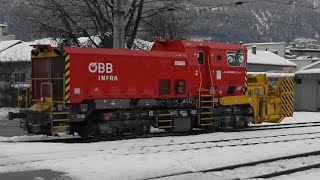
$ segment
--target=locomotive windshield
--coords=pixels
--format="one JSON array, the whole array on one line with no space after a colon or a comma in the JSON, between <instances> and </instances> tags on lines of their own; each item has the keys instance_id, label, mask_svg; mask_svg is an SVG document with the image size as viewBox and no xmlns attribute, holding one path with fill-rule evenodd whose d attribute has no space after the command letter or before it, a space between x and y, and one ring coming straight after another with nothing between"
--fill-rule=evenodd
<instances>
[{"instance_id":1,"label":"locomotive windshield","mask_svg":"<svg viewBox=\"0 0 320 180\"><path fill-rule=\"evenodd\" d=\"M41 100L41 98L49 97L53 97L53 101L63 101L63 87L64 79L63 81L64 69L64 58L62 57L52 57L48 58L38 58L32 59L32 96L34 100ZM54 89L51 88L54 87Z\"/></svg>"},{"instance_id":2,"label":"locomotive windshield","mask_svg":"<svg viewBox=\"0 0 320 180\"><path fill-rule=\"evenodd\" d=\"M244 53L239 51L237 52L229 52L231 51L227 52L227 61L229 66L238 67L244 67L245 65L245 58Z\"/></svg>"}]
</instances>

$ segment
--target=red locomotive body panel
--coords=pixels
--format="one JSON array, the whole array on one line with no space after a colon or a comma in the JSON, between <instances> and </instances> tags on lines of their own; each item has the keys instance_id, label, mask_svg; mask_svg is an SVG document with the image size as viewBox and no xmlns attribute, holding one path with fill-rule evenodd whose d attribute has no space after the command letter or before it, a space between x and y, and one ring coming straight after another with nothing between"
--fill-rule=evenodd
<instances>
[{"instance_id":1,"label":"red locomotive body panel","mask_svg":"<svg viewBox=\"0 0 320 180\"><path fill-rule=\"evenodd\" d=\"M204 43L188 41L156 41L151 51L141 51L123 50L107 49L75 48L65 47L64 50L69 55L70 61L70 103L80 103L84 100L88 99L123 98L168 98L191 97L197 96L197 89L202 88L209 89L215 86L215 94L217 97L229 95L240 95L244 86L244 80L246 65L246 49L243 45L233 44L211 43ZM234 58L235 63L232 60L232 55Z\"/></svg>"}]
</instances>

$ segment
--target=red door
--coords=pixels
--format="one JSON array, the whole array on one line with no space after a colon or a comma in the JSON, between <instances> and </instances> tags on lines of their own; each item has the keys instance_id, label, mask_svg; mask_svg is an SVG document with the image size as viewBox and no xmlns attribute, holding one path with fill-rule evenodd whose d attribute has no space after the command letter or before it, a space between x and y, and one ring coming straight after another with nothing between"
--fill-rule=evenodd
<instances>
[{"instance_id":1,"label":"red door","mask_svg":"<svg viewBox=\"0 0 320 180\"><path fill-rule=\"evenodd\" d=\"M210 90L212 86L212 76L210 70L211 72L211 61L210 57L209 48L207 47L197 47L198 66L199 86L199 87L204 95L205 94L209 93Z\"/></svg>"}]
</instances>

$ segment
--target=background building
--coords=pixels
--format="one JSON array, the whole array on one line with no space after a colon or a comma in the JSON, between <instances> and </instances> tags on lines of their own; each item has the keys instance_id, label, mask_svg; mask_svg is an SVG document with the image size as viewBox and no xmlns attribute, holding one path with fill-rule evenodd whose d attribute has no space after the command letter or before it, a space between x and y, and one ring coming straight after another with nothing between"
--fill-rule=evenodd
<instances>
[{"instance_id":1,"label":"background building","mask_svg":"<svg viewBox=\"0 0 320 180\"><path fill-rule=\"evenodd\" d=\"M291 55L295 55L299 57L300 56L312 57L316 57L320 58L320 49L316 49L302 48L290 48L290 53Z\"/></svg>"},{"instance_id":2,"label":"background building","mask_svg":"<svg viewBox=\"0 0 320 180\"><path fill-rule=\"evenodd\" d=\"M295 59L287 59L290 61L296 64L297 66L297 70L299 70L306 66L307 66L320 60L320 58L312 57L314 58L309 57L305 57L305 56L303 57L298 57Z\"/></svg>"},{"instance_id":3,"label":"background building","mask_svg":"<svg viewBox=\"0 0 320 180\"><path fill-rule=\"evenodd\" d=\"M247 49L252 49L253 46L256 46L257 48L257 50L264 51L268 51L273 53L279 55L279 56L284 58L285 56L285 49L286 43L284 42L271 42L267 43L253 43L243 44L249 48Z\"/></svg>"},{"instance_id":4,"label":"background building","mask_svg":"<svg viewBox=\"0 0 320 180\"><path fill-rule=\"evenodd\" d=\"M251 72L289 72L287 73L295 72L296 70L297 65L294 63L280 56L269 51L265 51L257 50L259 48L255 46L250 47L252 48L248 48L248 71Z\"/></svg>"},{"instance_id":5,"label":"background building","mask_svg":"<svg viewBox=\"0 0 320 180\"><path fill-rule=\"evenodd\" d=\"M297 72L295 76L295 110L298 111L320 111L320 61L318 61L306 67L302 70Z\"/></svg>"},{"instance_id":6,"label":"background building","mask_svg":"<svg viewBox=\"0 0 320 180\"><path fill-rule=\"evenodd\" d=\"M0 24L0 41L13 40L15 39L15 35L7 34L6 31L7 25L3 24Z\"/></svg>"}]
</instances>

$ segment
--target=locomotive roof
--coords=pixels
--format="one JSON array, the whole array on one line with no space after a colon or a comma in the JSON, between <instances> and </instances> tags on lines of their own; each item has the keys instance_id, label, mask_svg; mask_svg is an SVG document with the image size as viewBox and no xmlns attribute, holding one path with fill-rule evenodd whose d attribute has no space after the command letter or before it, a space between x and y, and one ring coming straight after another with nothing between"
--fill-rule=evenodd
<instances>
[{"instance_id":1,"label":"locomotive roof","mask_svg":"<svg viewBox=\"0 0 320 180\"><path fill-rule=\"evenodd\" d=\"M117 49L97 48L89 48L71 47L64 47L64 51L68 54L87 54L104 55L117 56L121 55L126 56L141 56L164 57L185 57L187 56L183 53L177 52L165 52L153 51L137 50Z\"/></svg>"},{"instance_id":2,"label":"locomotive roof","mask_svg":"<svg viewBox=\"0 0 320 180\"><path fill-rule=\"evenodd\" d=\"M214 43L212 42L202 42L182 40L156 40L152 47L151 51L139 50L116 49L96 48L91 48L65 47L64 49L66 53L71 54L98 54L119 55L142 56L154 56L152 57L160 56L165 57L180 56L186 56L183 54L179 54L179 52L185 52L189 49L200 47L207 47L210 49L217 49L236 50L234 51L243 50L247 50L246 46L239 44Z\"/></svg>"},{"instance_id":3,"label":"locomotive roof","mask_svg":"<svg viewBox=\"0 0 320 180\"><path fill-rule=\"evenodd\" d=\"M184 40L156 40L152 48L152 50L160 50L164 48L165 48L167 51L169 47L171 49L169 50L181 52L179 51L184 51L189 48L203 47L207 47L210 49L219 49L234 50L238 50L240 49L245 50L247 49L246 46L245 46L241 44L231 44L215 42L203 42Z\"/></svg>"}]
</instances>

